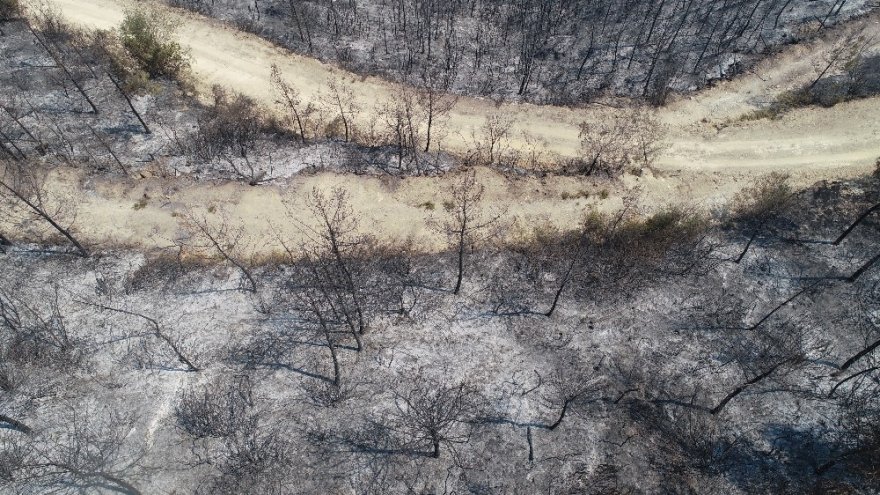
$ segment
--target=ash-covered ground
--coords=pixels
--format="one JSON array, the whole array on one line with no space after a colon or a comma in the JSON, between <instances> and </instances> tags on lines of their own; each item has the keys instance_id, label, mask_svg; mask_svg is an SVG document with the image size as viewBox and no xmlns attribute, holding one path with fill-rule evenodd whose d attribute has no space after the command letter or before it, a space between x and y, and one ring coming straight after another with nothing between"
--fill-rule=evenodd
<instances>
[{"instance_id":1,"label":"ash-covered ground","mask_svg":"<svg viewBox=\"0 0 880 495\"><path fill-rule=\"evenodd\" d=\"M6 246L0 260L2 463L0 492L261 493L873 493L877 485L876 455L880 446L876 347L880 338L880 228L876 212L857 220L880 200L878 176L855 181L824 183L803 191L788 191L780 178L767 180L711 219L672 209L645 219L624 214L586 217L583 232L566 235L543 232L534 243L504 247L479 242L475 231L463 254L463 282L455 295L458 251L432 255L375 243L346 216L344 202L330 200L307 213L335 218L293 257L255 263L222 250L224 239L207 259L198 243L151 254L106 250L87 258L45 253L39 246Z\"/></svg>"}]
</instances>

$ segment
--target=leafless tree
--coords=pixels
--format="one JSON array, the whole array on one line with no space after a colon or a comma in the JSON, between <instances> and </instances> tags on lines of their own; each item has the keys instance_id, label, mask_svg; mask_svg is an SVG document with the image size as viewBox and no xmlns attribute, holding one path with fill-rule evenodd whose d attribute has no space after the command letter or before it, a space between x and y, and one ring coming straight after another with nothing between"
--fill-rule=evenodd
<instances>
[{"instance_id":1,"label":"leafless tree","mask_svg":"<svg viewBox=\"0 0 880 495\"><path fill-rule=\"evenodd\" d=\"M317 327L331 354L334 366L334 382L339 380L338 366L337 345L334 335L336 327L346 328L354 340L356 352L361 352L364 347L362 335L363 331L360 325L362 314L357 312L363 303L359 294L357 302L349 290L344 272L340 280L339 267L335 261L324 258L307 258L306 292L299 297L305 299L304 309L317 323Z\"/></svg>"},{"instance_id":2,"label":"leafless tree","mask_svg":"<svg viewBox=\"0 0 880 495\"><path fill-rule=\"evenodd\" d=\"M419 102L425 113L425 143L424 152L430 152L432 141L436 141L437 127L442 125L445 119L457 103L457 98L448 94L442 87L438 87L433 79L426 75L425 79L418 94Z\"/></svg>"},{"instance_id":3,"label":"leafless tree","mask_svg":"<svg viewBox=\"0 0 880 495\"><path fill-rule=\"evenodd\" d=\"M21 471L30 447L27 441L23 442L18 439L0 439L0 482L9 487L13 488L18 475Z\"/></svg>"},{"instance_id":4,"label":"leafless tree","mask_svg":"<svg viewBox=\"0 0 880 495\"><path fill-rule=\"evenodd\" d=\"M345 81L341 80L329 80L327 87L327 93L322 96L322 100L327 108L332 108L336 116L328 125L325 133L330 137L338 136L339 132L335 128L341 125L345 142L351 142L355 136L355 120L361 108L356 101L351 88Z\"/></svg>"},{"instance_id":5,"label":"leafless tree","mask_svg":"<svg viewBox=\"0 0 880 495\"><path fill-rule=\"evenodd\" d=\"M248 374L220 375L204 385L191 387L183 392L174 410L174 415L177 427L187 434L192 443L192 450L202 462L206 462L215 469L211 476L203 481L196 493L215 493L232 494L244 491L251 493L278 493L279 483L289 475L284 469L290 467L290 460L285 441L284 428L277 424L270 426L266 424L266 417L254 395L252 380Z\"/></svg>"},{"instance_id":6,"label":"leafless tree","mask_svg":"<svg viewBox=\"0 0 880 495\"><path fill-rule=\"evenodd\" d=\"M396 427L414 448L421 449L428 447L428 454L435 458L440 458L442 444L451 446L468 441L470 428L468 422L476 413L476 392L470 385L463 383L452 385L424 379L420 379L405 388L397 389L394 393L395 419Z\"/></svg>"},{"instance_id":7,"label":"leafless tree","mask_svg":"<svg viewBox=\"0 0 880 495\"><path fill-rule=\"evenodd\" d=\"M633 161L640 164L640 167L650 169L665 146L665 129L652 111L641 107L637 107L628 110L625 115L630 121L630 129L633 145Z\"/></svg>"},{"instance_id":8,"label":"leafless tree","mask_svg":"<svg viewBox=\"0 0 880 495\"><path fill-rule=\"evenodd\" d=\"M424 125L422 121L424 117L415 93L408 89L403 89L394 99L388 102L379 110L384 119L389 139L397 149L398 166L399 170L406 170L404 163L405 159L417 168L419 160L419 154L421 146L421 135L420 128Z\"/></svg>"},{"instance_id":9,"label":"leafless tree","mask_svg":"<svg viewBox=\"0 0 880 495\"><path fill-rule=\"evenodd\" d=\"M267 122L254 100L237 92L232 94L216 85L213 89L213 104L199 120L196 134L193 140L194 152L197 157L208 162L218 159L224 160L232 169L236 175L247 180L252 185L256 185L266 180L267 171L256 164L252 155L257 149L259 143L268 126Z\"/></svg>"},{"instance_id":10,"label":"leafless tree","mask_svg":"<svg viewBox=\"0 0 880 495\"><path fill-rule=\"evenodd\" d=\"M628 405L626 411L631 419L630 435L641 438L647 446L646 452L635 455L647 457L648 465L663 477L663 484L670 488L696 484L698 479L725 469L735 459L738 440L733 422L710 415L698 408L672 404L641 401L635 401Z\"/></svg>"},{"instance_id":11,"label":"leafless tree","mask_svg":"<svg viewBox=\"0 0 880 495\"><path fill-rule=\"evenodd\" d=\"M8 104L2 106L3 111L35 146L35 150L40 154L44 154L48 149L47 144L38 136L39 132L35 129L33 130L26 125L23 121L24 117L34 112L34 109L23 109L15 102Z\"/></svg>"},{"instance_id":12,"label":"leafless tree","mask_svg":"<svg viewBox=\"0 0 880 495\"><path fill-rule=\"evenodd\" d=\"M591 121L582 122L580 126L581 151L583 158L579 166L580 172L586 175L602 173L614 178L623 173L628 165L638 163L641 168L650 168L662 147L662 127L647 109L636 108L617 110L611 115Z\"/></svg>"},{"instance_id":13,"label":"leafless tree","mask_svg":"<svg viewBox=\"0 0 880 495\"><path fill-rule=\"evenodd\" d=\"M561 359L549 383L552 390L547 400L558 408L559 414L552 423L546 424L546 429L552 431L559 427L573 406L587 401L589 395L597 393L601 388L604 379L599 369L601 365L597 365L591 370L578 358L569 356L568 359Z\"/></svg>"},{"instance_id":14,"label":"leafless tree","mask_svg":"<svg viewBox=\"0 0 880 495\"><path fill-rule=\"evenodd\" d=\"M92 113L96 115L99 113L98 109L92 99L84 89L76 77L72 74L67 66L61 58L43 39L33 28L28 21L27 26L36 40L45 50L72 83L79 93L92 109Z\"/></svg>"},{"instance_id":15,"label":"leafless tree","mask_svg":"<svg viewBox=\"0 0 880 495\"><path fill-rule=\"evenodd\" d=\"M854 221L831 243L836 246L841 244L856 228L864 222L874 213L880 210L880 202L868 208Z\"/></svg>"},{"instance_id":16,"label":"leafless tree","mask_svg":"<svg viewBox=\"0 0 880 495\"><path fill-rule=\"evenodd\" d=\"M363 339L358 329L353 308L345 290L338 285L333 264L329 260L302 258L293 265L285 285L286 292L278 296L285 301L279 305L278 317L256 331L252 339L237 353L238 359L244 361L247 367L264 366L288 369L329 384L338 390L342 384L341 353L345 350L363 351ZM293 364L292 360L299 361L313 359L320 362L324 358L317 358L312 351L316 348L326 348L332 367L330 373L325 372L321 364ZM353 348L346 340L350 336L355 344Z\"/></svg>"},{"instance_id":17,"label":"leafless tree","mask_svg":"<svg viewBox=\"0 0 880 495\"><path fill-rule=\"evenodd\" d=\"M211 494L218 493L231 495L244 492L255 493L281 493L289 486L292 466L291 454L285 440L284 429L282 425L265 426L261 425L250 425L235 434L224 442L225 447L216 462L218 476L200 489L197 493Z\"/></svg>"},{"instance_id":18,"label":"leafless tree","mask_svg":"<svg viewBox=\"0 0 880 495\"><path fill-rule=\"evenodd\" d=\"M273 89L278 93L279 98L276 102L287 113L291 124L295 124L300 139L303 144L307 143L308 139L307 129L312 127L312 115L317 111L312 103L304 104L298 90L284 80L283 75L277 65L273 64L271 70L271 82Z\"/></svg>"},{"instance_id":19,"label":"leafless tree","mask_svg":"<svg viewBox=\"0 0 880 495\"><path fill-rule=\"evenodd\" d=\"M256 278L239 251L244 240L244 229L240 227L231 227L228 220L222 219L219 225L213 224L204 216L189 210L185 217L185 225L189 233L189 238L179 240L182 243L196 249L206 250L215 254L236 268L241 274L246 283L244 290L253 294L258 294L259 287Z\"/></svg>"},{"instance_id":20,"label":"leafless tree","mask_svg":"<svg viewBox=\"0 0 880 495\"><path fill-rule=\"evenodd\" d=\"M89 406L82 408L70 405L65 408L62 419L51 432L41 432L32 453L22 463L20 478L32 486L42 486L56 493L77 493L85 489L101 487L120 493L135 495L142 493L130 479L141 471L142 451L127 441L134 423L133 419L109 407L97 408Z\"/></svg>"},{"instance_id":21,"label":"leafless tree","mask_svg":"<svg viewBox=\"0 0 880 495\"><path fill-rule=\"evenodd\" d=\"M64 306L58 286L47 292L35 292L26 300L15 291L0 287L0 347L4 362L34 363L43 366L51 366L60 369L71 369L80 366L86 359L85 350L87 343L68 328L65 317Z\"/></svg>"},{"instance_id":22,"label":"leafless tree","mask_svg":"<svg viewBox=\"0 0 880 495\"><path fill-rule=\"evenodd\" d=\"M815 21L824 29L854 13L851 0L833 0L805 5L789 0L750 0L745 2L707 3L693 0L564 2L557 0L526 0L517 2L437 4L436 0L376 1L327 4L317 1L275 3L270 17L264 1L217 5L204 0L175 0L189 9L241 20L244 29L255 30L296 51L320 55L365 74L381 74L389 79L417 81L426 77L445 92L523 99L541 103L578 104L609 94L639 97L660 105L673 88L703 87L715 79L735 76L764 52L791 40L782 33L797 33Z\"/></svg>"},{"instance_id":23,"label":"leafless tree","mask_svg":"<svg viewBox=\"0 0 880 495\"><path fill-rule=\"evenodd\" d=\"M573 251L565 269L560 278L549 309L543 314L548 317L553 315L564 292L575 274L575 269L583 260L585 252L592 244L602 243L616 228L625 215L624 210L618 214L614 220L605 220L596 215L587 215L584 220Z\"/></svg>"},{"instance_id":24,"label":"leafless tree","mask_svg":"<svg viewBox=\"0 0 880 495\"><path fill-rule=\"evenodd\" d=\"M0 414L0 424L4 424L13 429L25 434L30 435L33 430L23 422L1 413Z\"/></svg>"},{"instance_id":25,"label":"leafless tree","mask_svg":"<svg viewBox=\"0 0 880 495\"><path fill-rule=\"evenodd\" d=\"M877 427L878 409L871 404L869 399L863 399L856 401L851 401L847 409L847 413L842 422L835 451L828 460L816 466L815 471L817 475L822 476L835 467L841 468L848 473L871 477L876 476L876 465L873 460L880 452L880 431Z\"/></svg>"},{"instance_id":26,"label":"leafless tree","mask_svg":"<svg viewBox=\"0 0 880 495\"><path fill-rule=\"evenodd\" d=\"M764 381L796 368L806 360L810 347L815 345L806 335L804 329L797 323L785 321L770 329L754 331L742 331L730 336L728 347L731 361L738 366L744 377L743 381L732 389L709 410L710 414L717 415L734 399L748 389Z\"/></svg>"},{"instance_id":27,"label":"leafless tree","mask_svg":"<svg viewBox=\"0 0 880 495\"><path fill-rule=\"evenodd\" d=\"M875 282L858 288L856 292L858 297L854 306L858 309L856 319L849 326L862 333L861 340L862 344L859 350L849 355L832 375L839 380L829 392L829 396L834 396L843 385L854 385L855 381L871 375L880 368L876 361L875 352L880 346L880 319L876 316L875 312L880 305L880 283ZM852 367L862 368L841 379L843 374L848 372Z\"/></svg>"},{"instance_id":28,"label":"leafless tree","mask_svg":"<svg viewBox=\"0 0 880 495\"><path fill-rule=\"evenodd\" d=\"M873 40L873 36L869 36L863 31L861 32L854 32L837 42L823 57L825 64L817 68L818 74L814 80L807 86L806 90L811 91L828 73L833 73L843 68L848 67L853 68L857 66L859 61L870 46Z\"/></svg>"},{"instance_id":29,"label":"leafless tree","mask_svg":"<svg viewBox=\"0 0 880 495\"><path fill-rule=\"evenodd\" d=\"M250 378L246 374L230 377L219 377L203 387L195 387L184 392L174 414L179 428L188 434L193 443L193 451L199 453L200 457L214 467L214 474L202 483L196 493L277 493L289 473L285 469L290 467L290 455L285 441L284 428L280 425L267 426L253 394Z\"/></svg>"},{"instance_id":30,"label":"leafless tree","mask_svg":"<svg viewBox=\"0 0 880 495\"><path fill-rule=\"evenodd\" d=\"M732 217L733 221L739 228L747 233L748 237L746 244L738 256L731 260L735 263L739 263L746 256L757 237L763 233L768 224L788 207L794 198L794 194L789 184L787 175L777 173L773 173L757 181L754 185L742 190L733 200Z\"/></svg>"},{"instance_id":31,"label":"leafless tree","mask_svg":"<svg viewBox=\"0 0 880 495\"><path fill-rule=\"evenodd\" d=\"M470 152L466 161L470 164L488 166L497 165L506 159L510 144L511 130L514 123L513 119L499 114L494 114L487 117L484 123L474 135L474 147Z\"/></svg>"},{"instance_id":32,"label":"leafless tree","mask_svg":"<svg viewBox=\"0 0 880 495\"><path fill-rule=\"evenodd\" d=\"M49 190L47 182L47 175L34 164L13 164L0 162L2 173L0 177L0 199L4 200L11 207L24 213L25 219L18 219L22 223L27 223L29 217L35 217L47 223L74 246L81 257L89 257L89 251L73 235L71 226L73 222L70 218L75 218L75 209L72 203ZM69 223L65 226L65 218Z\"/></svg>"},{"instance_id":33,"label":"leafless tree","mask_svg":"<svg viewBox=\"0 0 880 495\"><path fill-rule=\"evenodd\" d=\"M250 378L246 375L230 377L219 377L201 387L197 386L184 391L175 407L174 414L177 426L195 440L211 438L220 439L232 437L238 433L253 426L257 419L253 410L255 406Z\"/></svg>"},{"instance_id":34,"label":"leafless tree","mask_svg":"<svg viewBox=\"0 0 880 495\"><path fill-rule=\"evenodd\" d=\"M80 301L81 303L95 308L101 311L107 311L140 319L147 323L150 329L147 333L163 344L175 357L178 362L185 366L185 370L191 372L196 372L200 370L193 362L178 340L171 336L167 330L163 328L158 320L139 312L98 302Z\"/></svg>"},{"instance_id":35,"label":"leafless tree","mask_svg":"<svg viewBox=\"0 0 880 495\"><path fill-rule=\"evenodd\" d=\"M879 252L860 266L850 275L844 278L845 281L849 283L854 283L857 281L876 265L880 262L880 253Z\"/></svg>"},{"instance_id":36,"label":"leafless tree","mask_svg":"<svg viewBox=\"0 0 880 495\"><path fill-rule=\"evenodd\" d=\"M144 120L140 112L135 107L129 95L128 94L114 76L108 72L107 76L111 81L126 101L130 109L144 129L145 134L152 134L151 130Z\"/></svg>"},{"instance_id":37,"label":"leafless tree","mask_svg":"<svg viewBox=\"0 0 880 495\"><path fill-rule=\"evenodd\" d=\"M336 339L333 334L331 325L323 312L314 297L309 297L309 306L317 319L320 330L331 357L333 366L333 385L339 388L340 382L340 367L339 358L337 354L337 346ZM358 351L362 350L362 346L358 332L352 332L358 344Z\"/></svg>"},{"instance_id":38,"label":"leafless tree","mask_svg":"<svg viewBox=\"0 0 880 495\"><path fill-rule=\"evenodd\" d=\"M476 171L467 171L461 175L452 187L451 201L447 203L447 220L434 226L440 231L447 236L456 254L456 281L452 292L456 295L460 292L465 272L466 256L491 228L497 224L504 212L487 213L480 204L484 193L484 187L476 180Z\"/></svg>"},{"instance_id":39,"label":"leafless tree","mask_svg":"<svg viewBox=\"0 0 880 495\"><path fill-rule=\"evenodd\" d=\"M299 222L300 229L304 232L309 242L300 248L310 258L319 262L318 266L322 267L321 272L313 273L323 280L323 287L333 293L332 299L338 303L336 310L350 322L350 327L359 334L363 334L367 326L367 319L363 296L364 289L356 268L360 257L366 253L374 242L372 237L361 232L359 221L352 208L348 192L341 188L335 188L328 194L317 188L313 188L306 205L313 215L313 223Z\"/></svg>"},{"instance_id":40,"label":"leafless tree","mask_svg":"<svg viewBox=\"0 0 880 495\"><path fill-rule=\"evenodd\" d=\"M128 175L129 173L128 169L122 162L117 154L113 149L109 142L97 131L93 127L89 127L90 132L101 145L114 160L117 165L123 173L123 174Z\"/></svg>"}]
</instances>

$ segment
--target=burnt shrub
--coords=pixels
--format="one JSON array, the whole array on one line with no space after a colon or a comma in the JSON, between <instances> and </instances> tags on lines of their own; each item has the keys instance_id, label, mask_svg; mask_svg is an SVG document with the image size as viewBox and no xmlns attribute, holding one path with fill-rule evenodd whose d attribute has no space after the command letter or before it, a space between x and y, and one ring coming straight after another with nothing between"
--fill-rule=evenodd
<instances>
[{"instance_id":1,"label":"burnt shrub","mask_svg":"<svg viewBox=\"0 0 880 495\"><path fill-rule=\"evenodd\" d=\"M10 21L18 18L21 14L21 9L20 4L18 0L0 0L0 22Z\"/></svg>"}]
</instances>

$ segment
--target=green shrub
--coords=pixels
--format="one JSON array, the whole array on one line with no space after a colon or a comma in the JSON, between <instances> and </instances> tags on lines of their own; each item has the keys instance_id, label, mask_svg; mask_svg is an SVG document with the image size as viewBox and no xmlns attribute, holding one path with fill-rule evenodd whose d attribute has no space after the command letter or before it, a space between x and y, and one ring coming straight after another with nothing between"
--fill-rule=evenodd
<instances>
[{"instance_id":1,"label":"green shrub","mask_svg":"<svg viewBox=\"0 0 880 495\"><path fill-rule=\"evenodd\" d=\"M124 76L123 86L125 91L130 94L141 94L158 92L161 87L159 84L151 80L148 73L139 69L128 72L121 71Z\"/></svg>"},{"instance_id":2,"label":"green shrub","mask_svg":"<svg viewBox=\"0 0 880 495\"><path fill-rule=\"evenodd\" d=\"M164 76L175 77L188 66L188 60L183 48L176 42L172 38L176 26L170 19L157 12L140 9L126 11L125 17L120 27L120 34L123 46L146 73L152 78Z\"/></svg>"},{"instance_id":3,"label":"green shrub","mask_svg":"<svg viewBox=\"0 0 880 495\"><path fill-rule=\"evenodd\" d=\"M9 21L18 18L21 14L21 8L19 0L0 0L0 21Z\"/></svg>"},{"instance_id":4,"label":"green shrub","mask_svg":"<svg viewBox=\"0 0 880 495\"><path fill-rule=\"evenodd\" d=\"M686 240L692 238L706 228L707 222L706 218L694 211L678 207L670 207L655 213L644 221L644 231L647 236L654 238L665 238L679 240Z\"/></svg>"},{"instance_id":5,"label":"green shrub","mask_svg":"<svg viewBox=\"0 0 880 495\"><path fill-rule=\"evenodd\" d=\"M631 220L623 225L618 234L624 238L638 239L642 242L649 242L656 246L663 246L689 240L704 230L707 224L707 219L694 211L678 207L669 207L656 212L645 218L639 218Z\"/></svg>"},{"instance_id":6,"label":"green shrub","mask_svg":"<svg viewBox=\"0 0 880 495\"><path fill-rule=\"evenodd\" d=\"M786 91L777 96L776 103L783 111L811 105L815 103L813 96L809 89L796 89L794 90Z\"/></svg>"},{"instance_id":7,"label":"green shrub","mask_svg":"<svg viewBox=\"0 0 880 495\"><path fill-rule=\"evenodd\" d=\"M123 45L118 32L98 30L86 39L90 44L89 50L99 53L103 52L107 56L112 72L127 94L137 94L156 93L161 90L162 86L160 82L151 79L148 73L142 69L140 64Z\"/></svg>"}]
</instances>

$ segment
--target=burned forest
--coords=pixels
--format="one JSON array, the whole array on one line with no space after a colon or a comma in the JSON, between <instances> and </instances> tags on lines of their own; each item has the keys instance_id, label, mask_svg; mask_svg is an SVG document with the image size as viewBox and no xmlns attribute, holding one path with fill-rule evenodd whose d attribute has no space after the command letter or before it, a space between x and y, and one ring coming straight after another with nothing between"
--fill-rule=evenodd
<instances>
[{"instance_id":1,"label":"burned forest","mask_svg":"<svg viewBox=\"0 0 880 495\"><path fill-rule=\"evenodd\" d=\"M873 494L880 483L880 16L869 2L839 0L657 1L239 1L0 0L0 494L766 494Z\"/></svg>"}]
</instances>

